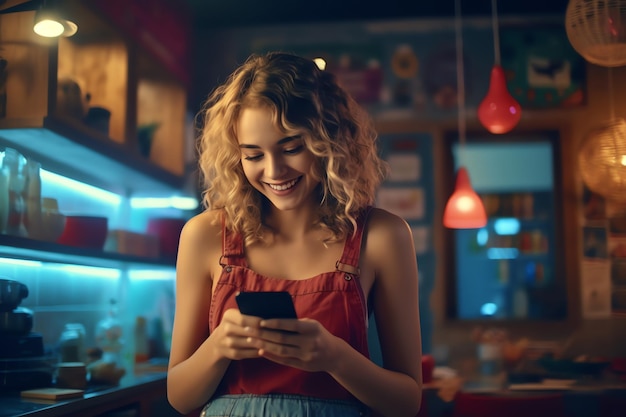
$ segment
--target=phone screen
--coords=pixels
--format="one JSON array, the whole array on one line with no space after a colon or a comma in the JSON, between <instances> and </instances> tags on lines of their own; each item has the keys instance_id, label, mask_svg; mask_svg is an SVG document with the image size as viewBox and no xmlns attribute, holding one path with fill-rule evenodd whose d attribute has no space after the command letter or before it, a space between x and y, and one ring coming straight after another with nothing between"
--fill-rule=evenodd
<instances>
[{"instance_id":1,"label":"phone screen","mask_svg":"<svg viewBox=\"0 0 626 417\"><path fill-rule=\"evenodd\" d=\"M239 309L242 314L260 317L264 319L277 318L297 318L291 295L286 292L240 292L236 295L236 299Z\"/></svg>"}]
</instances>

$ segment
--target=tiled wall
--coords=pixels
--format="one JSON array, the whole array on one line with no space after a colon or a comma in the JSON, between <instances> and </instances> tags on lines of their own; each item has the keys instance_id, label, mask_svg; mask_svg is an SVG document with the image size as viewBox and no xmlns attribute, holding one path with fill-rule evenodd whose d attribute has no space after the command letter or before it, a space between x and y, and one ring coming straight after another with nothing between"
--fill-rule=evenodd
<instances>
[{"instance_id":1,"label":"tiled wall","mask_svg":"<svg viewBox=\"0 0 626 417\"><path fill-rule=\"evenodd\" d=\"M168 340L171 334L174 299L174 268L164 269L127 271L108 268L81 267L73 265L11 260L4 258L0 260L0 277L18 281L28 286L29 294L19 305L34 311L34 322L33 331L39 333L43 336L45 347L52 352L56 351L59 339L66 323L81 323L85 329L85 347L95 346L95 333L98 322L108 316L110 309L110 299L116 299L117 303L118 316L124 328L123 336L127 355L132 353L132 337L136 316L144 316L148 321L150 331L154 332L156 323L160 323L161 339L165 348L169 348Z\"/></svg>"}]
</instances>

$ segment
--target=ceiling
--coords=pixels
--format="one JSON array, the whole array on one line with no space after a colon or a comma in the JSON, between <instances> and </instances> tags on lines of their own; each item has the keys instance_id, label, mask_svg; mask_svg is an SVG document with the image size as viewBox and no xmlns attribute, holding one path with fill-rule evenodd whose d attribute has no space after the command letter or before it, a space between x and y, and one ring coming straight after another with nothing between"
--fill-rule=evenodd
<instances>
[{"instance_id":1,"label":"ceiling","mask_svg":"<svg viewBox=\"0 0 626 417\"><path fill-rule=\"evenodd\" d=\"M413 18L444 17L453 17L455 0L414 0L410 1L392 0L318 0L314 1L292 0L186 0L189 4L194 20L194 26L201 31L223 28L299 23L334 22L356 20L383 20ZM519 16L564 14L569 0L500 0L497 6L499 16L515 15ZM462 16L491 16L491 0L464 0L461 7Z\"/></svg>"}]
</instances>

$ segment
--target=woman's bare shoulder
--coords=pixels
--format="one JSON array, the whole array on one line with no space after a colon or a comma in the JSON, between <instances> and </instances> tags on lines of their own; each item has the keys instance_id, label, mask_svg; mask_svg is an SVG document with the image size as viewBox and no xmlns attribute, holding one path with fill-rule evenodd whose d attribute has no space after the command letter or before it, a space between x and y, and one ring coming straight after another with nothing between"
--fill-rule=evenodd
<instances>
[{"instance_id":1,"label":"woman's bare shoulder","mask_svg":"<svg viewBox=\"0 0 626 417\"><path fill-rule=\"evenodd\" d=\"M410 228L406 220L399 216L386 210L378 208L373 208L370 213L366 226L367 246L370 250L368 252L381 260L386 260L393 259L401 253L405 253L401 249L405 249L409 246L412 247L414 243Z\"/></svg>"},{"instance_id":2,"label":"woman's bare shoulder","mask_svg":"<svg viewBox=\"0 0 626 417\"><path fill-rule=\"evenodd\" d=\"M222 252L221 228L220 213L213 211L205 211L195 216L188 220L182 230L179 241L179 247L177 261L177 275L181 283L188 278L195 282L199 279L198 276L203 276L212 277L214 271L219 271L219 258Z\"/></svg>"},{"instance_id":3,"label":"woman's bare shoulder","mask_svg":"<svg viewBox=\"0 0 626 417\"><path fill-rule=\"evenodd\" d=\"M401 217L384 209L378 208L372 208L369 215L367 226L368 234L372 234L381 235L381 238L389 238L400 237L410 235L410 229L407 222Z\"/></svg>"},{"instance_id":4,"label":"woman's bare shoulder","mask_svg":"<svg viewBox=\"0 0 626 417\"><path fill-rule=\"evenodd\" d=\"M190 241L194 242L198 244L202 242L210 242L221 236L221 211L215 210L207 210L194 216L186 222L181 233L181 240ZM216 240L221 244L221 239Z\"/></svg>"}]
</instances>

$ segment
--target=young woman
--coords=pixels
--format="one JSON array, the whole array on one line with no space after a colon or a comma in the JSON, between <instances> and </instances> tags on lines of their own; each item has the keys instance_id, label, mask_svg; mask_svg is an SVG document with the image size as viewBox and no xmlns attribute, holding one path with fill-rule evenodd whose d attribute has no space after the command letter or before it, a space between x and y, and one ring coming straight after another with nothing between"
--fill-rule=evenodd
<instances>
[{"instance_id":1,"label":"young woman","mask_svg":"<svg viewBox=\"0 0 626 417\"><path fill-rule=\"evenodd\" d=\"M250 57L207 101L200 147L200 166L206 188L204 195L205 211L191 219L182 230L177 261L176 308L168 376L168 398L173 407L184 414L203 407L202 416L352 416L377 415L399 417L417 415L421 400L421 346L418 307L417 265L411 232L404 219L371 205L386 169L376 150L376 135L366 114L338 84L331 73L320 70L313 61L282 52ZM265 319L240 313L235 298L239 291L288 291L294 303L298 319ZM369 313L375 313L384 367L380 367L368 358L367 335Z\"/></svg>"}]
</instances>

